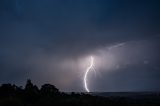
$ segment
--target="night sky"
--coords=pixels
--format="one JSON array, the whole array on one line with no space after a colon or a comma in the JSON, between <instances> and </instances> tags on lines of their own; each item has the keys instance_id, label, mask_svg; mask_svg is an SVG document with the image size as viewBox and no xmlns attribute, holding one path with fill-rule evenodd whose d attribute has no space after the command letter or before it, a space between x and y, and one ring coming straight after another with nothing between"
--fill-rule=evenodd
<instances>
[{"instance_id":1,"label":"night sky","mask_svg":"<svg viewBox=\"0 0 160 106\"><path fill-rule=\"evenodd\" d=\"M62 91L85 91L83 81L83 77L86 69L89 64L88 58L91 56L95 57L94 66L96 72L90 72L88 79L88 86L91 91L104 91L108 92L113 91L113 92L124 91L160 91L160 0L0 0L0 84L5 83L14 83L18 85L24 86L29 77L33 82L39 86L45 83L49 83L54 85Z\"/></svg>"}]
</instances>

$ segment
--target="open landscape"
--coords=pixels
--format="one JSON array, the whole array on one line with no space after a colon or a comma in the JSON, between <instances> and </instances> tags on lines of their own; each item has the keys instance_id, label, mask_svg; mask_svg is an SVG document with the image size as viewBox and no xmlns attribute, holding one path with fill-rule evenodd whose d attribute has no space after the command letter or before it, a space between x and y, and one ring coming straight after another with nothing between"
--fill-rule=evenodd
<instances>
[{"instance_id":1,"label":"open landscape","mask_svg":"<svg viewBox=\"0 0 160 106\"><path fill-rule=\"evenodd\" d=\"M160 106L160 0L0 0L0 106Z\"/></svg>"}]
</instances>

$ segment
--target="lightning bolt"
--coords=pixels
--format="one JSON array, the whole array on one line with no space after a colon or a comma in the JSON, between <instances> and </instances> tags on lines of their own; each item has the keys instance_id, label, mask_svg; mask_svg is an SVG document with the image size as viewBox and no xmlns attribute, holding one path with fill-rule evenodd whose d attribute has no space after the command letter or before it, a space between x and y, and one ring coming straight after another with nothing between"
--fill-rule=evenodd
<instances>
[{"instance_id":1,"label":"lightning bolt","mask_svg":"<svg viewBox=\"0 0 160 106\"><path fill-rule=\"evenodd\" d=\"M123 46L127 43L123 42L118 44L108 47L110 48L108 48L109 50Z\"/></svg>"},{"instance_id":2,"label":"lightning bolt","mask_svg":"<svg viewBox=\"0 0 160 106\"><path fill-rule=\"evenodd\" d=\"M88 87L87 80L87 76L90 71L94 71L96 76L96 72L94 68L94 59L91 55L90 60L90 64L87 68L84 75L84 87L87 92L91 92L90 91ZM108 50L109 50L123 46L127 43L126 42L122 42L122 43L117 44L109 47Z\"/></svg>"},{"instance_id":3,"label":"lightning bolt","mask_svg":"<svg viewBox=\"0 0 160 106\"><path fill-rule=\"evenodd\" d=\"M89 71L94 70L95 72L95 69L93 67L94 62L94 58L91 56L90 60L90 64L87 68L84 76L84 86L86 91L89 92L90 92L89 88L88 87L87 80L87 76L89 72Z\"/></svg>"}]
</instances>

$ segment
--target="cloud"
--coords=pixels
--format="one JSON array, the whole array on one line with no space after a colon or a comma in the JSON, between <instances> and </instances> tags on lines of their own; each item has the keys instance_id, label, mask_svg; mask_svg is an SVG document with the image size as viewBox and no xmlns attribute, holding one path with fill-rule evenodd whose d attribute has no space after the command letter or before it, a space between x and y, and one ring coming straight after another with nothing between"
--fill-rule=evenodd
<instances>
[{"instance_id":1,"label":"cloud","mask_svg":"<svg viewBox=\"0 0 160 106\"><path fill-rule=\"evenodd\" d=\"M84 68L85 68L83 61L87 56L92 54L97 56L97 50L102 50L113 45L120 43L120 46L125 46L126 42L139 40L140 41L146 39L153 43L152 39L158 39L159 31L160 20L159 7L158 2L142 1L144 2L138 1L140 2L121 0L122 1L114 0L106 0L96 1L92 0L68 1L53 0L55 1L47 0L1 0L0 3L0 55L1 59L0 64L0 73L0 78L1 82L13 81L20 84L24 84L24 80L31 77L36 83L41 84L46 82L50 82L56 84L60 89L65 90L65 89L69 90L82 91L83 87L78 83L81 83ZM107 54L113 61L112 54ZM133 51L131 47L128 52L134 52L137 50ZM114 52L117 56L119 51L118 50ZM67 80L64 79L65 75L67 76ZM159 47L154 46L154 50ZM159 59L158 53L156 55ZM125 44L121 43L125 41Z\"/></svg>"}]
</instances>

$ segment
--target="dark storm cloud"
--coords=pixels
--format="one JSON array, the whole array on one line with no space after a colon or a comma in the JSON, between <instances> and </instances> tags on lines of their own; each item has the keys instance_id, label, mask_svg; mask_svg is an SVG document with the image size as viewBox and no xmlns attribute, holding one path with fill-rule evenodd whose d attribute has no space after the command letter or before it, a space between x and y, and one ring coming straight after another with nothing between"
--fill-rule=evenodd
<instances>
[{"instance_id":1,"label":"dark storm cloud","mask_svg":"<svg viewBox=\"0 0 160 106\"><path fill-rule=\"evenodd\" d=\"M160 86L158 85L160 78L159 80L160 73L159 62L160 60L159 55L160 51L158 50L160 46L156 40L151 41L151 38L150 40L138 41L126 42L123 46L116 48L112 48L112 50L105 52L105 56L102 56L106 62L104 61L100 62L100 66L96 62L96 67L99 66L96 71L101 71L101 77L99 78L91 78L91 87L94 91L98 90L101 91L105 91L107 88L107 91L124 91L122 92L129 91L159 91ZM97 58L96 61L98 61Z\"/></svg>"},{"instance_id":2,"label":"dark storm cloud","mask_svg":"<svg viewBox=\"0 0 160 106\"><path fill-rule=\"evenodd\" d=\"M120 91L124 92L129 91L159 91L160 87L158 86L159 84L159 79L160 81L159 75L160 77L160 72L156 70L153 69L153 67L147 66L131 66L133 67L124 68L118 71L115 71L111 73L103 73L103 77L102 77L98 79L99 82L93 84L93 82L91 82L91 87L95 92L98 88L99 91L105 91L103 92L107 91L105 90L113 92L116 91ZM93 81L97 80L95 77ZM104 83L99 83L102 82Z\"/></svg>"},{"instance_id":3,"label":"dark storm cloud","mask_svg":"<svg viewBox=\"0 0 160 106\"><path fill-rule=\"evenodd\" d=\"M60 86L62 90L68 89L78 90L82 90L77 83L78 82L79 84L81 79L76 79L76 76L71 74L77 68L67 69L59 68L58 64L61 64L62 61L71 61L70 64L74 64L73 59L75 62L77 58L85 56L91 53L100 48L119 42L123 42L135 40L140 40L154 38L152 39L159 38L160 30L160 16L159 11L160 9L158 0L139 0L135 1L121 0L67 0L69 1L61 0L0 0L0 55L1 59L0 78L1 81L10 81L12 80L20 84L22 83L24 79L29 77L34 79L36 83L40 84L46 81L52 82ZM69 77L73 76L73 78L68 80L68 82L64 82L69 85L64 86L63 78L68 70L73 70L69 72L68 78ZM51 70L54 70L51 75Z\"/></svg>"}]
</instances>

